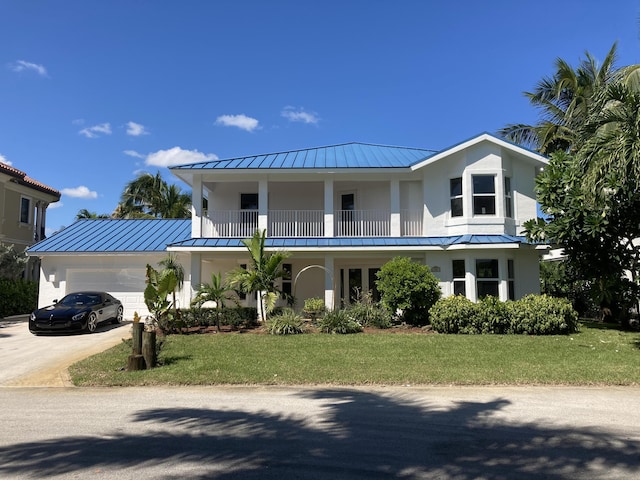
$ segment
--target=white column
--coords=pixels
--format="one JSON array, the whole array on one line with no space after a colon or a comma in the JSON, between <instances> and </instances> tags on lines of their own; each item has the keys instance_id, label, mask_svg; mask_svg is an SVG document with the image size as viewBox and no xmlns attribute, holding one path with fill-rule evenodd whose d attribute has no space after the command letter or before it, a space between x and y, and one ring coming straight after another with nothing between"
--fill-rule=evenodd
<instances>
[{"instance_id":1,"label":"white column","mask_svg":"<svg viewBox=\"0 0 640 480\"><path fill-rule=\"evenodd\" d=\"M326 308L330 310L334 310L335 294L334 287L335 289L334 280L334 257L331 255L326 255L325 258L325 300L324 298Z\"/></svg>"},{"instance_id":2,"label":"white column","mask_svg":"<svg viewBox=\"0 0 640 480\"><path fill-rule=\"evenodd\" d=\"M334 237L334 183L333 179L325 179L324 184L324 237Z\"/></svg>"},{"instance_id":3,"label":"white column","mask_svg":"<svg viewBox=\"0 0 640 480\"><path fill-rule=\"evenodd\" d=\"M202 282L201 275L202 277L201 257L201 253L192 252L190 255L190 283L189 296L188 301L190 302L194 297L199 286Z\"/></svg>"},{"instance_id":4,"label":"white column","mask_svg":"<svg viewBox=\"0 0 640 480\"><path fill-rule=\"evenodd\" d=\"M400 237L401 235L400 201L400 188L398 179L392 179L390 183L390 209L391 215L390 219L391 223L390 228L390 233L392 237Z\"/></svg>"},{"instance_id":5,"label":"white column","mask_svg":"<svg viewBox=\"0 0 640 480\"><path fill-rule=\"evenodd\" d=\"M268 180L259 180L258 205L258 230L262 232L263 230L267 230L268 226Z\"/></svg>"},{"instance_id":6,"label":"white column","mask_svg":"<svg viewBox=\"0 0 640 480\"><path fill-rule=\"evenodd\" d=\"M202 192L202 178L197 175L193 177L192 194L192 230L191 234L192 238L202 238L202 203L203 199Z\"/></svg>"}]
</instances>

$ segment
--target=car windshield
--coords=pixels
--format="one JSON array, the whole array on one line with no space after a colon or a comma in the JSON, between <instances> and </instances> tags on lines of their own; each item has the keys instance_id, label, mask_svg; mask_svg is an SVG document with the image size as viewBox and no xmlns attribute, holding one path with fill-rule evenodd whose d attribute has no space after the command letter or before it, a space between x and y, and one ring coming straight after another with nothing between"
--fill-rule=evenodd
<instances>
[{"instance_id":1,"label":"car windshield","mask_svg":"<svg viewBox=\"0 0 640 480\"><path fill-rule=\"evenodd\" d=\"M100 295L96 294L71 294L64 297L59 303L65 306L87 306L96 305L101 303L101 299Z\"/></svg>"}]
</instances>

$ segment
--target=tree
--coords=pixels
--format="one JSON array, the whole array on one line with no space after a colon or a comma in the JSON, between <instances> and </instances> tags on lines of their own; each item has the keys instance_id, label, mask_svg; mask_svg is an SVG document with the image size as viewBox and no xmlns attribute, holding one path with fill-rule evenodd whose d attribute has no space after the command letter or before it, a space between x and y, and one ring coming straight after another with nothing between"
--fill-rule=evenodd
<instances>
[{"instance_id":1,"label":"tree","mask_svg":"<svg viewBox=\"0 0 640 480\"><path fill-rule=\"evenodd\" d=\"M285 251L279 251L268 253L265 250L266 231L256 230L251 238L241 241L248 251L251 263L249 269L237 268L229 273L229 282L232 287L244 293L256 293L258 298L258 309L260 318L262 322L266 321L266 315L274 308L277 298L284 293L276 285L276 280L288 277L288 272L282 268L282 262L291 255Z\"/></svg>"},{"instance_id":2,"label":"tree","mask_svg":"<svg viewBox=\"0 0 640 480\"><path fill-rule=\"evenodd\" d=\"M177 309L176 292L182 288L184 281L184 270L173 255L170 254L158 264L164 268L159 271L147 264L146 269L147 285L144 292L145 303L156 322L161 329L166 332L170 332L174 330L179 317L179 313ZM166 298L171 296L171 302Z\"/></svg>"},{"instance_id":3,"label":"tree","mask_svg":"<svg viewBox=\"0 0 640 480\"><path fill-rule=\"evenodd\" d=\"M112 215L118 218L191 218L191 198L190 194L182 192L179 186L173 185L168 185L162 178L158 171L155 176L148 173L143 173L127 184L121 196L121 201Z\"/></svg>"},{"instance_id":4,"label":"tree","mask_svg":"<svg viewBox=\"0 0 640 480\"><path fill-rule=\"evenodd\" d=\"M203 283L198 286L196 294L191 303L194 306L200 308L207 302L215 302L216 318L216 327L219 332L220 330L220 319L227 300L230 300L229 295L233 290L229 284L222 280L222 276L221 273L216 274L212 272L211 279L211 283Z\"/></svg>"},{"instance_id":5,"label":"tree","mask_svg":"<svg viewBox=\"0 0 640 480\"><path fill-rule=\"evenodd\" d=\"M76 215L76 220L87 219L99 219L110 218L110 215L106 214L98 214L95 212L90 212L89 210L85 209L80 209Z\"/></svg>"},{"instance_id":6,"label":"tree","mask_svg":"<svg viewBox=\"0 0 640 480\"><path fill-rule=\"evenodd\" d=\"M589 52L585 53L586 59L581 60L576 70L563 59L558 58L555 63L556 71L551 77L542 77L533 92L523 92L533 106L539 111L541 120L537 125L517 124L509 124L498 133L509 140L534 149L545 155L558 151L570 151L574 148L580 129L588 117L593 103L601 90L611 83L618 75L615 65L617 45L614 43L600 66Z\"/></svg>"},{"instance_id":7,"label":"tree","mask_svg":"<svg viewBox=\"0 0 640 480\"><path fill-rule=\"evenodd\" d=\"M28 263L28 257L24 251L21 252L17 250L13 244L8 244L0 243L0 278L12 280L16 280L21 277Z\"/></svg>"},{"instance_id":8,"label":"tree","mask_svg":"<svg viewBox=\"0 0 640 480\"><path fill-rule=\"evenodd\" d=\"M433 274L427 265L420 264L407 257L397 257L383 265L377 273L376 285L381 295L381 302L394 315L399 309L405 322L412 324L427 324L429 319L429 309L440 299L441 293L437 278Z\"/></svg>"}]
</instances>

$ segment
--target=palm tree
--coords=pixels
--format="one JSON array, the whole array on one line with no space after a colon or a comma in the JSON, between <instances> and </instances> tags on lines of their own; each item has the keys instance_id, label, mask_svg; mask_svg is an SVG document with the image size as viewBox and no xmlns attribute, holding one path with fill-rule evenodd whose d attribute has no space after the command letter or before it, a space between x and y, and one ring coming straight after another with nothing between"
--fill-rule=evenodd
<instances>
[{"instance_id":1,"label":"palm tree","mask_svg":"<svg viewBox=\"0 0 640 480\"><path fill-rule=\"evenodd\" d=\"M533 92L524 92L530 102L540 113L541 120L537 125L517 124L509 124L497 132L506 139L537 150L542 154L547 155L559 150L569 152L575 149L576 143L580 135L580 130L590 114L591 108L597 97L620 73L614 68L617 45L614 43L600 66L590 53L586 52L586 59L582 60L576 69L560 58L556 59L556 72L550 77L544 77L537 85Z\"/></svg>"},{"instance_id":2,"label":"palm tree","mask_svg":"<svg viewBox=\"0 0 640 480\"><path fill-rule=\"evenodd\" d=\"M176 255L169 253L166 258L157 263L159 266L163 267L162 275L167 275L170 271L175 279L175 288L171 292L174 309L177 317L177 313L176 292L182 289L184 283L185 275L184 268L177 260Z\"/></svg>"},{"instance_id":3,"label":"palm tree","mask_svg":"<svg viewBox=\"0 0 640 480\"><path fill-rule=\"evenodd\" d=\"M180 187L173 185L169 186L162 178L158 171L155 176L148 173L140 174L137 178L126 185L121 197L121 201L113 214L119 218L191 218L191 195L181 191Z\"/></svg>"},{"instance_id":4,"label":"palm tree","mask_svg":"<svg viewBox=\"0 0 640 480\"><path fill-rule=\"evenodd\" d=\"M198 286L196 294L191 303L194 306L199 308L207 302L213 302L217 305L215 306L216 314L216 327L219 332L220 330L220 319L225 305L225 301L230 300L228 294L232 292L233 290L230 285L223 281L221 273L216 274L212 272L210 284L204 283Z\"/></svg>"},{"instance_id":5,"label":"palm tree","mask_svg":"<svg viewBox=\"0 0 640 480\"><path fill-rule=\"evenodd\" d=\"M80 209L76 215L76 220L87 219L99 219L110 218L110 215L106 214L98 214L95 212L90 212L89 210L85 209Z\"/></svg>"},{"instance_id":6,"label":"palm tree","mask_svg":"<svg viewBox=\"0 0 640 480\"><path fill-rule=\"evenodd\" d=\"M274 308L277 299L283 292L274 284L278 278L287 278L288 272L282 268L282 262L291 255L285 251L277 251L269 254L265 253L265 245L266 231L256 230L251 238L242 241L250 254L251 265L249 269L237 268L229 273L229 282L232 287L245 293L256 293L258 298L258 306L260 318L263 323L266 319L266 315Z\"/></svg>"}]
</instances>

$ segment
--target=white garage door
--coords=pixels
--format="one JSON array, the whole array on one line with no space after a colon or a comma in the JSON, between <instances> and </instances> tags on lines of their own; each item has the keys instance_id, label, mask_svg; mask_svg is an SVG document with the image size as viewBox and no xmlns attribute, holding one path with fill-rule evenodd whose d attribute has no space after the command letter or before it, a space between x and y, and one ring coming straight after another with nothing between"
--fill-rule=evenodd
<instances>
[{"instance_id":1,"label":"white garage door","mask_svg":"<svg viewBox=\"0 0 640 480\"><path fill-rule=\"evenodd\" d=\"M70 269L67 273L66 293L84 290L92 290L108 292L123 303L125 320L132 320L135 311L143 318L149 313L144 302L144 294L146 276L145 268L121 268L119 269Z\"/></svg>"}]
</instances>

